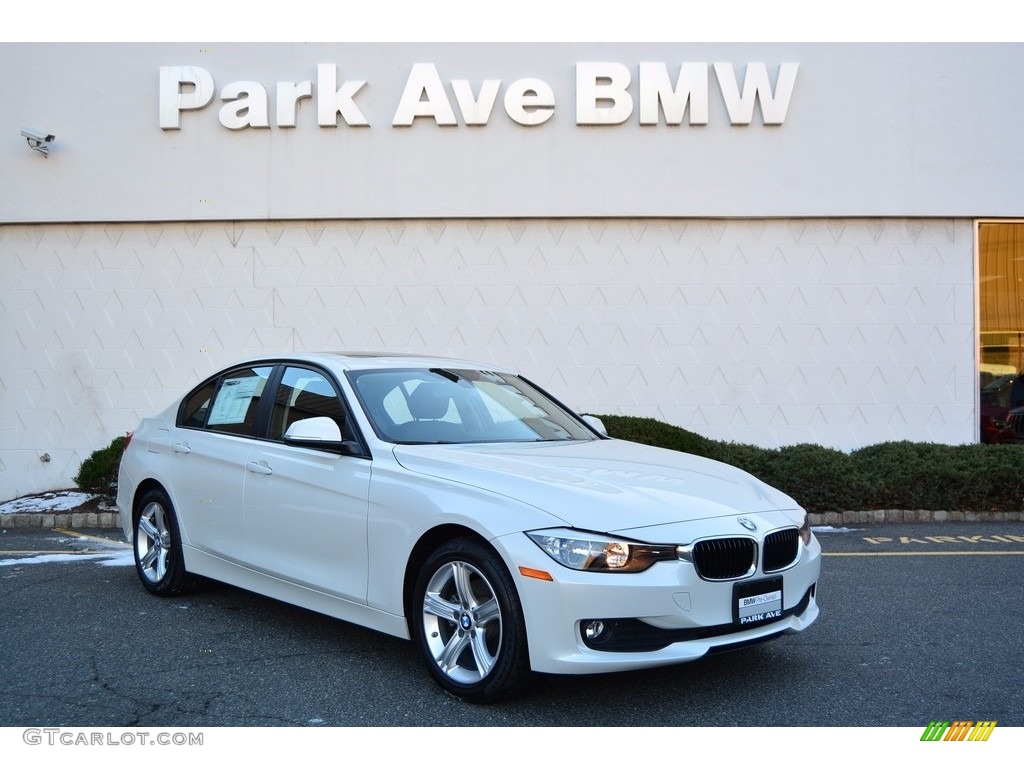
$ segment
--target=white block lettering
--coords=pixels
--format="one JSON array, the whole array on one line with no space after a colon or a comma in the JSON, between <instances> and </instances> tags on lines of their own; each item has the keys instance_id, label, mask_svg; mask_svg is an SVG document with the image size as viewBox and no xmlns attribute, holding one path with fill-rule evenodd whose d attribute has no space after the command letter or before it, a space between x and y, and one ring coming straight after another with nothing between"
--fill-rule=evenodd
<instances>
[{"instance_id":1,"label":"white block lettering","mask_svg":"<svg viewBox=\"0 0 1024 768\"><path fill-rule=\"evenodd\" d=\"M392 122L392 126L411 126L416 117L432 117L439 126L457 126L455 115L435 66L431 63L418 63L413 66Z\"/></svg>"},{"instance_id":2,"label":"white block lettering","mask_svg":"<svg viewBox=\"0 0 1024 768\"><path fill-rule=\"evenodd\" d=\"M471 86L468 80L453 80L451 84L464 121L466 125L487 125L500 88L501 80L484 80L478 97L474 97Z\"/></svg>"},{"instance_id":3,"label":"white block lettering","mask_svg":"<svg viewBox=\"0 0 1024 768\"><path fill-rule=\"evenodd\" d=\"M353 98L367 81L345 81L339 89L337 85L337 72L335 64L318 64L317 69L318 75L316 93L318 117L318 124L322 127L336 127L339 112L348 126L368 126L369 123L355 104Z\"/></svg>"},{"instance_id":4,"label":"white block lettering","mask_svg":"<svg viewBox=\"0 0 1024 768\"><path fill-rule=\"evenodd\" d=\"M795 63L780 63L775 91L773 94L766 66L763 62L752 62L747 64L741 97L734 69L731 63L715 63L714 67L721 92L727 108L732 125L749 125L752 119L755 100L760 102L763 122L766 125L780 125L785 121L799 65Z\"/></svg>"},{"instance_id":5,"label":"white block lettering","mask_svg":"<svg viewBox=\"0 0 1024 768\"><path fill-rule=\"evenodd\" d=\"M708 66L706 62L689 62L681 64L678 78L673 88L666 65L661 62L644 62L639 65L640 125L657 125L659 121L659 104L664 111L666 125L681 125L687 104L689 104L689 125L706 125L708 121Z\"/></svg>"},{"instance_id":6,"label":"white block lettering","mask_svg":"<svg viewBox=\"0 0 1024 768\"><path fill-rule=\"evenodd\" d=\"M505 93L504 102L505 110L509 117L517 123L526 126L536 126L544 123L553 115L555 103L554 93L550 86L544 81L534 78L524 78L511 83Z\"/></svg>"},{"instance_id":7,"label":"white block lettering","mask_svg":"<svg viewBox=\"0 0 1024 768\"><path fill-rule=\"evenodd\" d=\"M208 105L214 96L214 81L209 72L199 67L189 66L160 66L159 107L160 128L167 130L180 130L180 111L188 109L201 109ZM192 90L183 90L182 86L187 86Z\"/></svg>"},{"instance_id":8,"label":"white block lettering","mask_svg":"<svg viewBox=\"0 0 1024 768\"><path fill-rule=\"evenodd\" d=\"M269 127L268 116L268 99L266 89L259 83L252 81L240 81L227 84L221 91L221 99L228 102L220 109L219 118L222 125L232 130L238 130L248 127Z\"/></svg>"},{"instance_id":9,"label":"white block lettering","mask_svg":"<svg viewBox=\"0 0 1024 768\"><path fill-rule=\"evenodd\" d=\"M624 64L613 62L581 62L576 65L576 125L614 125L624 123L632 113L633 99L627 91L631 81L630 71Z\"/></svg>"},{"instance_id":10,"label":"white block lettering","mask_svg":"<svg viewBox=\"0 0 1024 768\"><path fill-rule=\"evenodd\" d=\"M637 87L632 85L632 69L616 61L576 62L576 126L617 126L629 120L638 99L640 126L678 125L705 126L709 121L711 66L706 62L682 62L671 67L664 62L640 62ZM413 63L393 117L392 126L412 126L418 118L429 118L438 126L488 126L504 82L498 79L467 80L442 81L435 63ZM786 120L800 64L780 63L772 75L763 61L734 66L731 62L715 62L715 77L731 126L749 126L759 103L763 126L780 126ZM318 63L316 80L276 82L276 127L295 128L302 100L314 99L318 126L336 129L339 113L349 127L371 125L354 100L367 84L365 80L340 80L335 63ZM212 74L199 66L160 66L159 71L159 125L162 130L179 130L183 110L202 110L210 104L216 92ZM226 84L219 93L225 103L219 110L219 122L229 130L270 127L268 88L256 81L242 80ZM556 101L554 90L545 80L526 76L505 87L503 105L507 116L515 123L528 127L542 125L553 117Z\"/></svg>"},{"instance_id":11,"label":"white block lettering","mask_svg":"<svg viewBox=\"0 0 1024 768\"><path fill-rule=\"evenodd\" d=\"M307 80L298 83L288 82L278 82L276 96L276 124L280 127L296 127L298 102L312 96L312 82Z\"/></svg>"}]
</instances>

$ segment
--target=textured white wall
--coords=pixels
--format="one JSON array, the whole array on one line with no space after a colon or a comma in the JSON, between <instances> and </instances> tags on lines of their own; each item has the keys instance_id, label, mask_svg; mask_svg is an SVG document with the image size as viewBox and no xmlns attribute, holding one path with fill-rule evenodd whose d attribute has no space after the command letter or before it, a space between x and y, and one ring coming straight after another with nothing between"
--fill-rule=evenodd
<instances>
[{"instance_id":1,"label":"textured white wall","mask_svg":"<svg viewBox=\"0 0 1024 768\"><path fill-rule=\"evenodd\" d=\"M249 353L329 349L433 352L513 365L571 405L589 412L654 416L708 436L771 446L811 441L847 449L895 438L960 443L976 436L973 223L969 220L864 219L764 220L489 219L182 223L0 226L0 499L42 489L68 487L83 457L166 405L205 375Z\"/></svg>"},{"instance_id":2,"label":"textured white wall","mask_svg":"<svg viewBox=\"0 0 1024 768\"><path fill-rule=\"evenodd\" d=\"M811 217L1021 217L1022 207L1024 99L1013 97L1024 80L1024 44L611 43L507 44L475 43L213 43L81 44L0 43L0 222L55 222L560 217L806 218ZM664 62L674 83L682 62L730 62L742 79L748 63L763 62L774 81L784 61L800 65L785 123L766 127L757 108L749 125L731 125L722 91L710 74L707 125L640 125L640 62ZM315 100L301 101L294 129L276 126L277 82L318 82L318 63L335 63L340 81L367 81L354 99L370 126L319 127ZM596 61L618 63L629 70L634 111L622 125L576 125L576 64ZM180 131L159 128L159 67L195 65L211 73L217 94L207 108L182 114ZM417 62L434 63L459 120L458 126L439 126L430 118L419 118L409 127L391 126L411 70ZM220 88L250 79L268 90L270 127L231 131L219 122ZM520 78L539 78L550 85L558 102L550 121L530 128L513 122L502 108L505 91ZM465 79L477 95L487 79L501 80L501 92L488 125L465 125L450 80ZM48 159L30 150L18 132L27 125L57 135Z\"/></svg>"}]
</instances>

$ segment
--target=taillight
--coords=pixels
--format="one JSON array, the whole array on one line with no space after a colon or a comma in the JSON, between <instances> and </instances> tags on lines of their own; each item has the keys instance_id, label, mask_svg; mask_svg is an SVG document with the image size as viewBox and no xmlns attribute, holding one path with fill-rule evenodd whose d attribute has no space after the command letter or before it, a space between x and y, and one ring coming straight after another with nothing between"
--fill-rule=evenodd
<instances>
[{"instance_id":1,"label":"taillight","mask_svg":"<svg viewBox=\"0 0 1024 768\"><path fill-rule=\"evenodd\" d=\"M127 432L123 450L126 451L132 439L134 432Z\"/></svg>"}]
</instances>

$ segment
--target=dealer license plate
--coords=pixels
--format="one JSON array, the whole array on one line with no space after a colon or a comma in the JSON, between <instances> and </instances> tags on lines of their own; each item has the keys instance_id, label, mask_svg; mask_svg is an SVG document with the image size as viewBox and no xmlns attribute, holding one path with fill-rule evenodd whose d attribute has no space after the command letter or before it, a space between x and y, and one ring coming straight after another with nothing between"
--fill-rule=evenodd
<instances>
[{"instance_id":1,"label":"dealer license plate","mask_svg":"<svg viewBox=\"0 0 1024 768\"><path fill-rule=\"evenodd\" d=\"M783 577L775 577L756 581L735 583L733 591L733 619L735 624L745 627L752 627L781 619L783 610Z\"/></svg>"}]
</instances>

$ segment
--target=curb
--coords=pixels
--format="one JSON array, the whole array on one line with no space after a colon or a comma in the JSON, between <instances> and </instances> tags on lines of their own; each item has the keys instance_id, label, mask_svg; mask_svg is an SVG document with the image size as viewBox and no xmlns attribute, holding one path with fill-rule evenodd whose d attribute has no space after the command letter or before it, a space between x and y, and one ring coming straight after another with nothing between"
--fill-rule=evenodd
<instances>
[{"instance_id":1,"label":"curb","mask_svg":"<svg viewBox=\"0 0 1024 768\"><path fill-rule=\"evenodd\" d=\"M982 522L1024 522L1024 511L994 512L909 510L875 510L869 511L826 512L809 514L811 526L841 526L871 524L909 523ZM0 514L0 529L43 528L100 529L107 528L121 528L119 512L70 512L65 513L18 513Z\"/></svg>"},{"instance_id":2,"label":"curb","mask_svg":"<svg viewBox=\"0 0 1024 768\"><path fill-rule=\"evenodd\" d=\"M928 510L874 510L872 511L856 511L813 513L809 514L811 526L841 526L863 524L915 523L975 522L1024 522L1024 511L989 512Z\"/></svg>"},{"instance_id":3,"label":"curb","mask_svg":"<svg viewBox=\"0 0 1024 768\"><path fill-rule=\"evenodd\" d=\"M65 513L18 513L0 514L0 529L45 528L100 529L109 528L113 529L120 528L120 514L116 512L67 512Z\"/></svg>"}]
</instances>

